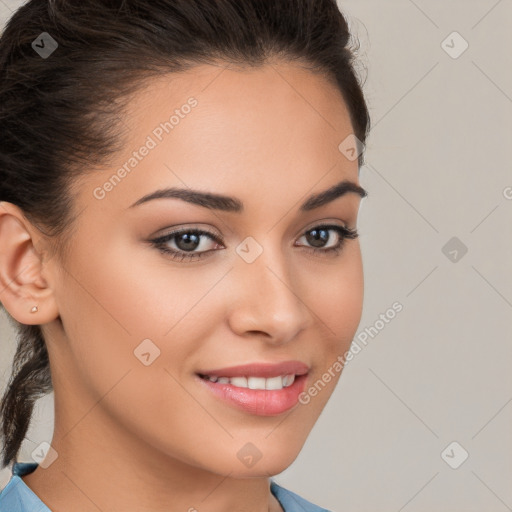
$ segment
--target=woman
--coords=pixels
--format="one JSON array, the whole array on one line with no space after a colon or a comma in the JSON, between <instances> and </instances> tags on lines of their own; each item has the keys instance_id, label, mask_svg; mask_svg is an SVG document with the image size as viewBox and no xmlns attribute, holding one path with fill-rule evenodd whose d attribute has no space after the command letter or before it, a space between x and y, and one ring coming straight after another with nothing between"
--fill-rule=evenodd
<instances>
[{"instance_id":1,"label":"woman","mask_svg":"<svg viewBox=\"0 0 512 512\"><path fill-rule=\"evenodd\" d=\"M334 0L122 0L100 1L30 0L10 18L0 42L1 141L0 146L0 298L19 334L12 376L2 400L3 467L13 463L13 476L0 496L0 510L84 511L325 511L271 479L294 461L335 387L362 313L363 275L356 223L361 199L367 194L357 181L370 118L354 68L347 24ZM34 450L31 463L16 460L36 399L53 390L55 402L54 437Z\"/></svg>"}]
</instances>

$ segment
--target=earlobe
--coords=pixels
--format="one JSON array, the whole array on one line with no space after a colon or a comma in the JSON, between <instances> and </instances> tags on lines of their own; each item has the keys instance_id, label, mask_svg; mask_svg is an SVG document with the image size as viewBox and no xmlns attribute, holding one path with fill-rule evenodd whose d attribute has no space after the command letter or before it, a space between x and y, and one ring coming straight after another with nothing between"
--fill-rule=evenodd
<instances>
[{"instance_id":1,"label":"earlobe","mask_svg":"<svg viewBox=\"0 0 512 512\"><path fill-rule=\"evenodd\" d=\"M0 202L0 300L7 311L14 319L23 324L46 324L59 316L54 294L43 274L45 270L40 253L36 249L38 240L35 239L37 231L24 216L20 208L10 202Z\"/></svg>"}]
</instances>

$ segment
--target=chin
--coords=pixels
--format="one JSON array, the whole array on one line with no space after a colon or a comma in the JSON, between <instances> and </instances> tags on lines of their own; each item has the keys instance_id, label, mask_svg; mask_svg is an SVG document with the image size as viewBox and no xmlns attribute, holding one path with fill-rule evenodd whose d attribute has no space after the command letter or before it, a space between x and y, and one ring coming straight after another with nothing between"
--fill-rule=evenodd
<instances>
[{"instance_id":1,"label":"chin","mask_svg":"<svg viewBox=\"0 0 512 512\"><path fill-rule=\"evenodd\" d=\"M244 463L237 464L237 466L232 475L240 478L253 477L267 477L279 474L288 468L295 460L300 452L300 447L296 447L288 446L286 450L280 449L273 450L269 448L261 454L261 458L255 461L252 466L244 467Z\"/></svg>"},{"instance_id":2,"label":"chin","mask_svg":"<svg viewBox=\"0 0 512 512\"><path fill-rule=\"evenodd\" d=\"M295 445L272 449L271 445L258 451L252 443L247 443L243 450L239 449L235 452L211 454L207 461L202 461L196 460L194 465L200 467L204 470L224 476L228 475L232 478L257 478L268 477L279 474L289 467L297 457L300 451L300 447Z\"/></svg>"},{"instance_id":3,"label":"chin","mask_svg":"<svg viewBox=\"0 0 512 512\"><path fill-rule=\"evenodd\" d=\"M280 473L287 469L292 464L293 460L283 461L281 464L273 462L264 464L262 460L261 460L253 466L255 467L245 469L239 468L230 471L229 476L233 478L264 478L271 477Z\"/></svg>"}]
</instances>

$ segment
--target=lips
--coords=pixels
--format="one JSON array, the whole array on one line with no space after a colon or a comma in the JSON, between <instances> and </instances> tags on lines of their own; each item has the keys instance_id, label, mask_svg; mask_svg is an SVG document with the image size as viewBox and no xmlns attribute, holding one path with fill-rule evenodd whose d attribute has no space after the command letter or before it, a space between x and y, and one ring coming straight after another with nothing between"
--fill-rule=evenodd
<instances>
[{"instance_id":1,"label":"lips","mask_svg":"<svg viewBox=\"0 0 512 512\"><path fill-rule=\"evenodd\" d=\"M206 369L196 372L199 376L204 377L230 378L235 377L249 377L270 378L292 374L298 376L308 373L309 367L305 363L298 361L286 361L277 364L265 363L253 363L229 367L210 369Z\"/></svg>"},{"instance_id":2,"label":"lips","mask_svg":"<svg viewBox=\"0 0 512 512\"><path fill-rule=\"evenodd\" d=\"M285 361L281 363L254 363L228 367L202 370L196 373L199 383L220 400L247 413L262 416L272 416L281 414L297 406L299 396L304 390L309 369L308 365L299 361Z\"/></svg>"}]
</instances>

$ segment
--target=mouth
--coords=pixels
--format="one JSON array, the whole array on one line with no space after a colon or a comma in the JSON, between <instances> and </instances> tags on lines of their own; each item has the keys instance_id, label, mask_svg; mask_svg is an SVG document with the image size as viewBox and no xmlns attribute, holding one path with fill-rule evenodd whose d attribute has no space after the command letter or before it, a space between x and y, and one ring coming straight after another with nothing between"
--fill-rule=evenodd
<instances>
[{"instance_id":1,"label":"mouth","mask_svg":"<svg viewBox=\"0 0 512 512\"><path fill-rule=\"evenodd\" d=\"M278 415L296 406L298 402L299 395L303 392L310 368L304 363L297 361L288 361L278 364L256 363L212 370L203 370L196 372L196 376L201 384L211 391L216 398L220 398L222 402L249 413L264 416Z\"/></svg>"},{"instance_id":2,"label":"mouth","mask_svg":"<svg viewBox=\"0 0 512 512\"><path fill-rule=\"evenodd\" d=\"M233 387L245 388L253 390L279 390L290 386L294 383L296 376L295 374L280 375L275 377L266 378L264 377L250 376L226 377L219 377L215 375L210 375L196 374L203 379L215 383L232 385Z\"/></svg>"}]
</instances>

